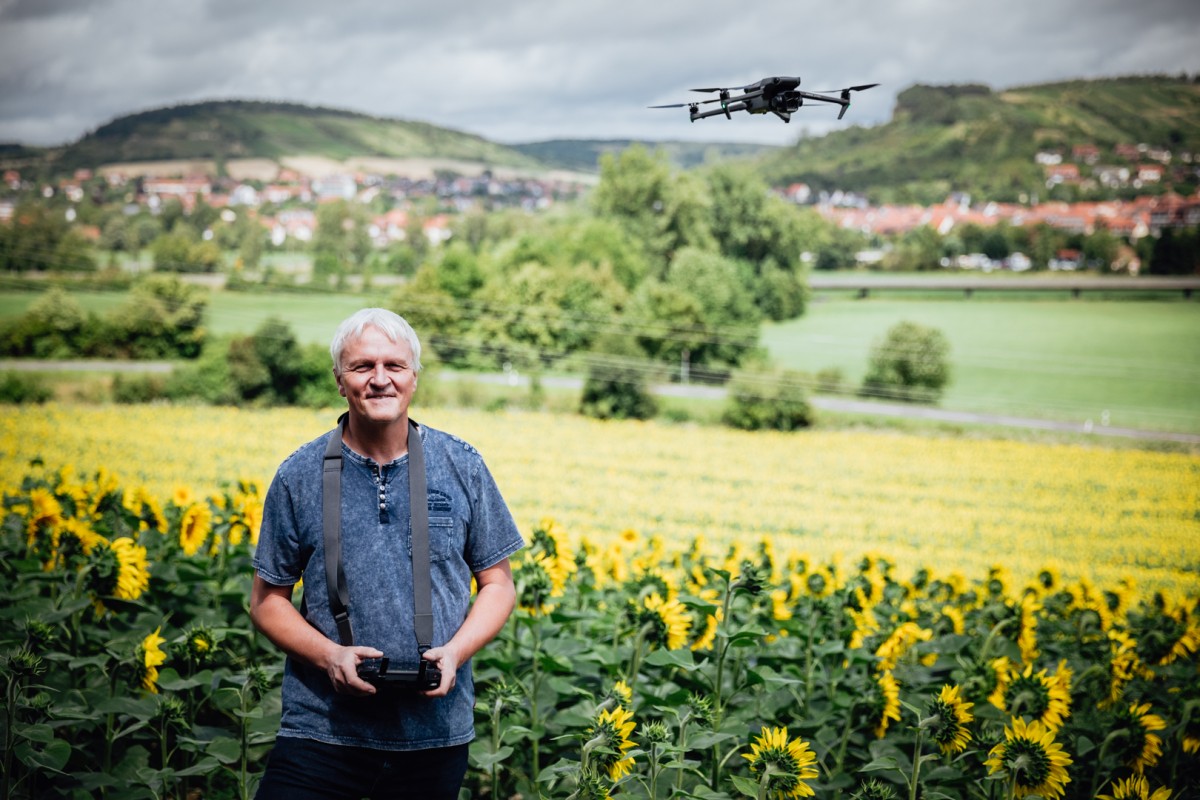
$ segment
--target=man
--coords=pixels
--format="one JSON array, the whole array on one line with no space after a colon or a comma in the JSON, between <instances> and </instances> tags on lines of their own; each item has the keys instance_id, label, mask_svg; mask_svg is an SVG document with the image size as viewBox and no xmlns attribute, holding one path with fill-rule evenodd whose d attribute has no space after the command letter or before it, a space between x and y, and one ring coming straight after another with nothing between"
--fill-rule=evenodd
<instances>
[{"instance_id":1,"label":"man","mask_svg":"<svg viewBox=\"0 0 1200 800\"><path fill-rule=\"evenodd\" d=\"M468 742L473 738L474 693L469 658L500 631L514 606L515 592L508 557L523 546L522 538L479 452L447 433L419 426L426 472L435 645L423 655L441 670L441 683L431 691L381 692L358 676L357 668L365 659L386 656L416 669L418 649L415 630L408 485L409 409L420 368L420 342L406 321L388 310L373 308L357 312L340 325L331 344L334 377L350 408L341 436L341 555L355 645L342 644L330 607L325 575L322 506L323 459L332 431L301 447L281 464L267 493L249 611L256 627L287 654L280 731L257 796L261 798L456 798L466 770ZM293 586L304 578L303 604L298 612L292 601ZM478 588L473 604L470 597L472 576Z\"/></svg>"}]
</instances>

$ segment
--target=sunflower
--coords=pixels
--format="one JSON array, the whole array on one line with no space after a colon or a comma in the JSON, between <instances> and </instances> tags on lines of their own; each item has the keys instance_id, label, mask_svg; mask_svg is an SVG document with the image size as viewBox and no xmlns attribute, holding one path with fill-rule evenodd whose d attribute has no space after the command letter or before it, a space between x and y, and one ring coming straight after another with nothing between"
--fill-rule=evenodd
<instances>
[{"instance_id":1,"label":"sunflower","mask_svg":"<svg viewBox=\"0 0 1200 800\"><path fill-rule=\"evenodd\" d=\"M905 654L919 641L929 641L932 637L932 631L921 627L913 622L904 622L880 645L875 654L881 659L879 666L880 670L889 670L894 668Z\"/></svg>"},{"instance_id":2,"label":"sunflower","mask_svg":"<svg viewBox=\"0 0 1200 800\"><path fill-rule=\"evenodd\" d=\"M792 618L793 615L789 601L789 592L785 589L776 589L771 593L772 609L772 618L776 621L786 621Z\"/></svg>"},{"instance_id":3,"label":"sunflower","mask_svg":"<svg viewBox=\"0 0 1200 800\"><path fill-rule=\"evenodd\" d=\"M195 501L195 495L192 489L188 485L179 484L174 487L172 493L171 502L176 506L182 508L192 505Z\"/></svg>"},{"instance_id":4,"label":"sunflower","mask_svg":"<svg viewBox=\"0 0 1200 800\"><path fill-rule=\"evenodd\" d=\"M147 590L149 582L149 570L145 548L137 544L130 537L120 537L112 542L110 546L117 558L119 566L115 590L113 596L126 600L136 600Z\"/></svg>"},{"instance_id":5,"label":"sunflower","mask_svg":"<svg viewBox=\"0 0 1200 800\"><path fill-rule=\"evenodd\" d=\"M157 694L158 667L166 662L166 653L161 649L161 645L165 643L165 639L160 635L161 626L152 633L145 637L137 649L136 654L137 662L135 666L137 677L141 686L148 691Z\"/></svg>"},{"instance_id":6,"label":"sunflower","mask_svg":"<svg viewBox=\"0 0 1200 800\"><path fill-rule=\"evenodd\" d=\"M624 754L636 745L631 739L635 726L630 709L619 706L615 708L602 710L597 716L595 725L587 731L591 738L583 747L585 763L594 757L594 762L599 770L607 773L610 780L615 782L632 771L633 759Z\"/></svg>"},{"instance_id":7,"label":"sunflower","mask_svg":"<svg viewBox=\"0 0 1200 800\"><path fill-rule=\"evenodd\" d=\"M95 548L106 543L105 537L94 531L87 521L76 518L70 518L63 521L58 544L60 555L67 556L80 552L85 555L90 555Z\"/></svg>"},{"instance_id":8,"label":"sunflower","mask_svg":"<svg viewBox=\"0 0 1200 800\"><path fill-rule=\"evenodd\" d=\"M618 680L614 685L612 689L611 696L620 707L632 710L632 688L623 680Z\"/></svg>"},{"instance_id":9,"label":"sunflower","mask_svg":"<svg viewBox=\"0 0 1200 800\"><path fill-rule=\"evenodd\" d=\"M110 543L102 539L94 543L89 558L88 586L96 600L97 614L103 613L104 609L98 598L111 597L126 600L136 600L146 591L150 580L145 548L138 545L129 537L122 537Z\"/></svg>"},{"instance_id":10,"label":"sunflower","mask_svg":"<svg viewBox=\"0 0 1200 800\"><path fill-rule=\"evenodd\" d=\"M62 507L58 500L53 493L41 487L30 490L30 510L26 527L28 546L33 547L39 532L53 528L62 522Z\"/></svg>"},{"instance_id":11,"label":"sunflower","mask_svg":"<svg viewBox=\"0 0 1200 800\"><path fill-rule=\"evenodd\" d=\"M1070 713L1070 697L1069 678L1065 680L1062 668L1057 676L1049 676L1044 669L1034 674L1032 664L1020 674L1012 677L1005 691L1003 708L1013 717L1028 717L1040 723L1052 731L1058 730Z\"/></svg>"},{"instance_id":12,"label":"sunflower","mask_svg":"<svg viewBox=\"0 0 1200 800\"><path fill-rule=\"evenodd\" d=\"M1194 754L1200 753L1200 718L1195 714L1191 714L1188 718L1183 728L1182 735L1182 748L1185 753Z\"/></svg>"},{"instance_id":13,"label":"sunflower","mask_svg":"<svg viewBox=\"0 0 1200 800\"><path fill-rule=\"evenodd\" d=\"M1152 731L1164 730L1166 722L1158 715L1150 713L1150 703L1140 704L1134 703L1126 707L1120 708L1117 712L1113 727L1114 731L1124 731L1128 734L1115 740L1121 744L1118 750L1118 758L1140 776L1146 768L1154 766L1162 755L1162 739Z\"/></svg>"},{"instance_id":14,"label":"sunflower","mask_svg":"<svg viewBox=\"0 0 1200 800\"><path fill-rule=\"evenodd\" d=\"M1149 783L1144 776L1138 775L1129 777L1123 780L1114 781L1112 785L1113 795L1097 795L1097 800L1169 800L1172 791L1164 786L1151 792Z\"/></svg>"},{"instance_id":15,"label":"sunflower","mask_svg":"<svg viewBox=\"0 0 1200 800\"><path fill-rule=\"evenodd\" d=\"M814 791L805 781L818 777L816 758L808 743L798 739L790 740L786 728L764 728L751 746L751 753L742 755L749 761L751 773L766 790L767 796L775 800L814 796Z\"/></svg>"},{"instance_id":16,"label":"sunflower","mask_svg":"<svg viewBox=\"0 0 1200 800\"><path fill-rule=\"evenodd\" d=\"M517 592L517 605L524 611L535 616L548 614L552 608L548 601L553 589L553 584L550 574L550 560L543 554L538 553L525 558L516 565L514 576Z\"/></svg>"},{"instance_id":17,"label":"sunflower","mask_svg":"<svg viewBox=\"0 0 1200 800\"><path fill-rule=\"evenodd\" d=\"M831 571L826 567L818 567L808 572L804 580L806 591L811 597L822 598L830 596L836 589L836 581Z\"/></svg>"},{"instance_id":18,"label":"sunflower","mask_svg":"<svg viewBox=\"0 0 1200 800\"><path fill-rule=\"evenodd\" d=\"M203 503L194 503L186 508L181 518L179 538L181 547L186 555L193 556L199 551L207 539L211 529L212 514L207 504Z\"/></svg>"},{"instance_id":19,"label":"sunflower","mask_svg":"<svg viewBox=\"0 0 1200 800\"><path fill-rule=\"evenodd\" d=\"M895 790L889 785L875 779L872 779L861 783L859 789L851 796L851 800L896 800L897 796Z\"/></svg>"},{"instance_id":20,"label":"sunflower","mask_svg":"<svg viewBox=\"0 0 1200 800\"><path fill-rule=\"evenodd\" d=\"M1005 706L1005 695L1011 682L1012 672L1010 661L1006 656L1000 656L990 662L990 680L988 681L990 692L987 698L988 702L997 708L1003 710Z\"/></svg>"},{"instance_id":21,"label":"sunflower","mask_svg":"<svg viewBox=\"0 0 1200 800\"><path fill-rule=\"evenodd\" d=\"M167 529L167 523L159 502L142 486L124 494L123 506L139 520L139 531L152 529L164 534Z\"/></svg>"},{"instance_id":22,"label":"sunflower","mask_svg":"<svg viewBox=\"0 0 1200 800\"><path fill-rule=\"evenodd\" d=\"M647 631L646 640L654 645L663 646L670 650L680 649L688 645L687 635L691 625L691 621L685 608L678 600L665 600L657 593L651 593L643 601L642 607L637 616L638 623Z\"/></svg>"},{"instance_id":23,"label":"sunflower","mask_svg":"<svg viewBox=\"0 0 1200 800\"><path fill-rule=\"evenodd\" d=\"M854 627L849 640L849 647L853 650L862 649L866 640L878 633L878 622L874 613L870 611L862 611L846 606L845 613L853 623Z\"/></svg>"},{"instance_id":24,"label":"sunflower","mask_svg":"<svg viewBox=\"0 0 1200 800\"><path fill-rule=\"evenodd\" d=\"M1101 708L1112 707L1120 701L1125 687L1143 668L1136 649L1136 642L1126 633L1113 630L1108 632L1111 656L1108 667L1109 675L1109 687L1108 696L1100 700L1098 704Z\"/></svg>"},{"instance_id":25,"label":"sunflower","mask_svg":"<svg viewBox=\"0 0 1200 800\"><path fill-rule=\"evenodd\" d=\"M551 518L546 517L533 532L533 551L544 553L549 558L548 571L553 584L552 597L559 597L564 593L567 582L576 569L576 563L567 546L565 529Z\"/></svg>"},{"instance_id":26,"label":"sunflower","mask_svg":"<svg viewBox=\"0 0 1200 800\"><path fill-rule=\"evenodd\" d=\"M190 658L199 664L205 664L211 659L217 646L216 640L211 630L206 627L200 626L189 631L186 638L186 650Z\"/></svg>"},{"instance_id":27,"label":"sunflower","mask_svg":"<svg viewBox=\"0 0 1200 800\"><path fill-rule=\"evenodd\" d=\"M232 546L239 546L248 536L252 545L256 545L261 525L261 520L263 509L262 499L252 491L240 490L232 495L228 505L230 526L228 532L228 543ZM247 482L242 481L239 485L244 488Z\"/></svg>"},{"instance_id":28,"label":"sunflower","mask_svg":"<svg viewBox=\"0 0 1200 800\"><path fill-rule=\"evenodd\" d=\"M883 671L876 680L870 694L870 703L871 719L876 720L874 731L877 738L883 738L891 721L900 722L900 715L899 686L890 671Z\"/></svg>"},{"instance_id":29,"label":"sunflower","mask_svg":"<svg viewBox=\"0 0 1200 800\"><path fill-rule=\"evenodd\" d=\"M1062 583L1061 577L1057 568L1051 566L1047 566L1038 571L1036 578L1037 587L1042 592L1048 594L1057 592Z\"/></svg>"},{"instance_id":30,"label":"sunflower","mask_svg":"<svg viewBox=\"0 0 1200 800\"><path fill-rule=\"evenodd\" d=\"M1027 724L1020 717L1012 719L1012 728L1005 727L1005 741L999 743L992 749L986 762L990 774L1002 773L1008 777L1013 788L1013 796L1019 798L1034 794L1050 800L1063 796L1066 785L1070 779L1066 768L1073 762L1054 739L1054 732L1035 720Z\"/></svg>"},{"instance_id":31,"label":"sunflower","mask_svg":"<svg viewBox=\"0 0 1200 800\"><path fill-rule=\"evenodd\" d=\"M1041 610L1041 606L1036 599L1030 596L1025 596L1021 602L1018 617L1018 630L1016 640L1021 652L1021 658L1024 663L1032 663L1037 659L1039 652L1037 645L1037 612Z\"/></svg>"},{"instance_id":32,"label":"sunflower","mask_svg":"<svg viewBox=\"0 0 1200 800\"><path fill-rule=\"evenodd\" d=\"M941 610L941 614L943 621L949 623L954 634L962 635L965 631L965 620L961 609L950 605L944 605Z\"/></svg>"},{"instance_id":33,"label":"sunflower","mask_svg":"<svg viewBox=\"0 0 1200 800\"><path fill-rule=\"evenodd\" d=\"M956 685L944 685L941 690L939 696L932 701L928 723L928 731L931 739L937 744L944 754L953 755L962 752L970 742L971 736L967 726L973 721L974 717L970 710L975 705L965 701L961 693L961 687Z\"/></svg>"},{"instance_id":34,"label":"sunflower","mask_svg":"<svg viewBox=\"0 0 1200 800\"><path fill-rule=\"evenodd\" d=\"M723 615L723 611L719 608L714 613L706 615L704 627L703 629L692 643L689 648L694 651L699 651L711 649L715 640L719 622Z\"/></svg>"}]
</instances>

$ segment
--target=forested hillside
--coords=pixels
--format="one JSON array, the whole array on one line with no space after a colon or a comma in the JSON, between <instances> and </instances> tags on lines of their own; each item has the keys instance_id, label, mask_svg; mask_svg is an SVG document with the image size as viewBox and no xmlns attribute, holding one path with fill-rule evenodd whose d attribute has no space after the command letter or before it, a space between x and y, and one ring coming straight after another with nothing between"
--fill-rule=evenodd
<instances>
[{"instance_id":1,"label":"forested hillside","mask_svg":"<svg viewBox=\"0 0 1200 800\"><path fill-rule=\"evenodd\" d=\"M486 162L493 165L535 167L537 162L513 149L474 135L415 121L382 118L346 111L287 103L241 101L214 101L145 111L116 119L64 148L45 152L55 171L61 172L119 162L185 159L281 158L286 156L313 155L342 160L352 157L449 158Z\"/></svg>"},{"instance_id":2,"label":"forested hillside","mask_svg":"<svg viewBox=\"0 0 1200 800\"><path fill-rule=\"evenodd\" d=\"M763 173L773 185L805 182L815 191L839 189L867 194L875 202L940 202L950 191L963 191L994 200L1016 201L1045 190L1046 178L1043 165L1034 161L1040 151L1072 159L1076 146L1094 147L1097 161L1128 165L1136 162L1136 157L1116 155L1115 148L1144 145L1176 154L1169 173L1184 175L1174 188L1185 194L1196 188L1195 166L1180 159L1179 154L1200 154L1200 82L1179 78L1135 77L1030 86L998 91L982 85L911 86L900 93L890 122L870 128L856 126L820 137L802 138L793 146L774 151L761 160Z\"/></svg>"}]
</instances>

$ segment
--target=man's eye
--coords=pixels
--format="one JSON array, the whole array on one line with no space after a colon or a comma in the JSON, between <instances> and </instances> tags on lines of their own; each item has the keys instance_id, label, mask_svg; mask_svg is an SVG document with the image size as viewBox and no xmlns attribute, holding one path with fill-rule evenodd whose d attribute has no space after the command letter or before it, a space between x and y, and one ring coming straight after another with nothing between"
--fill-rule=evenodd
<instances>
[{"instance_id":1,"label":"man's eye","mask_svg":"<svg viewBox=\"0 0 1200 800\"><path fill-rule=\"evenodd\" d=\"M358 373L366 373L372 371L373 367L363 364L359 364L361 365L356 365L351 368L352 371Z\"/></svg>"}]
</instances>

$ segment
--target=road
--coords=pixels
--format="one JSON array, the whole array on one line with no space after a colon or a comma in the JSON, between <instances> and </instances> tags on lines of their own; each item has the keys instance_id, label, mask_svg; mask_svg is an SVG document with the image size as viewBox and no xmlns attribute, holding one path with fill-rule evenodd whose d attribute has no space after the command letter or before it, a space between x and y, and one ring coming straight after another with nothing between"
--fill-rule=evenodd
<instances>
[{"instance_id":1,"label":"road","mask_svg":"<svg viewBox=\"0 0 1200 800\"><path fill-rule=\"evenodd\" d=\"M942 409L935 407L831 397L812 397L809 402L817 409L848 413L890 417L1047 430L1059 432L1130 438L1151 441L1168 441L1200 445L1200 434L1157 431L1099 425L1090 420L1080 422L1058 421ZM657 395L668 396L719 399L725 397L725 388L698 385L661 384L652 389ZM522 386L529 384L528 376L512 374L472 374L473 379L492 383ZM540 379L543 386L570 389L582 388L582 379L557 376L545 376ZM454 379L458 374L446 372L442 377Z\"/></svg>"},{"instance_id":2,"label":"road","mask_svg":"<svg viewBox=\"0 0 1200 800\"><path fill-rule=\"evenodd\" d=\"M1200 445L1200 434L1158 431L1101 425L1089 420L1081 422L1058 421L961 411L925 406L830 397L814 397L809 400L815 408L837 412L957 423L1035 429L1059 432ZM169 362L142 361L65 361L21 360L0 360L0 371L75 371L168 373L173 368ZM719 399L726 395L725 388L697 385L663 384L653 387L656 395ZM515 374L472 374L472 379L497 384L528 386L529 376ZM563 376L544 376L540 379L543 386L568 389L580 389L583 379ZM438 377L453 380L459 378L460 373L444 372Z\"/></svg>"}]
</instances>

